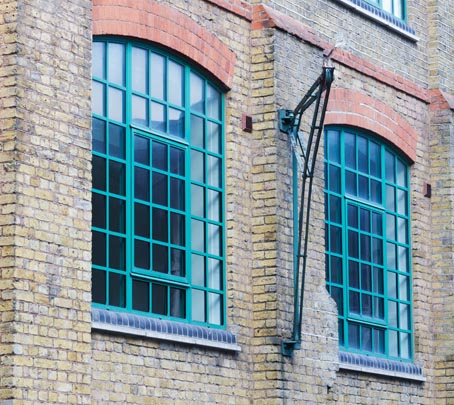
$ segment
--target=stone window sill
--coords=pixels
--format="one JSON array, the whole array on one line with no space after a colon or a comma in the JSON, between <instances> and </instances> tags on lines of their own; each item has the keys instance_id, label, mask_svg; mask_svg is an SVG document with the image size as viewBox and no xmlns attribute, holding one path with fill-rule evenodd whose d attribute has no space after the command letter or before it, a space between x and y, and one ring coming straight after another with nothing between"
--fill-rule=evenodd
<instances>
[{"instance_id":1,"label":"stone window sill","mask_svg":"<svg viewBox=\"0 0 454 405\"><path fill-rule=\"evenodd\" d=\"M372 374L383 376L392 377L423 382L425 381L421 367L414 364L381 358L373 357L354 353L350 353L341 351L339 357L341 370L355 371Z\"/></svg>"},{"instance_id":2,"label":"stone window sill","mask_svg":"<svg viewBox=\"0 0 454 405\"><path fill-rule=\"evenodd\" d=\"M236 352L240 352L241 348L237 343L235 335L228 331L216 329L154 318L147 317L134 314L112 311L100 308L92 308L92 329L95 330L124 334L180 343L208 347L216 349Z\"/></svg>"}]
</instances>

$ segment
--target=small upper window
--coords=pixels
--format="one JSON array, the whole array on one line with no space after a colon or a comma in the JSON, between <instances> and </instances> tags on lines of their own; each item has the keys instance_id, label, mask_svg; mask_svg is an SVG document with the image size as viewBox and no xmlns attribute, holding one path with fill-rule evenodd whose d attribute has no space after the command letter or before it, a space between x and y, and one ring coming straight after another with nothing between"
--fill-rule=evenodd
<instances>
[{"instance_id":1,"label":"small upper window","mask_svg":"<svg viewBox=\"0 0 454 405\"><path fill-rule=\"evenodd\" d=\"M216 86L184 62L158 49L139 43L115 39L97 38L93 45L93 88L92 92L93 130L92 236L93 242L92 298L94 305L153 316L221 327L225 325L225 283L223 141L223 95Z\"/></svg>"},{"instance_id":2,"label":"small upper window","mask_svg":"<svg viewBox=\"0 0 454 405\"><path fill-rule=\"evenodd\" d=\"M412 310L409 208L409 190L408 167L404 160L380 141L356 130L330 127L326 129L325 146L325 181L326 272L327 288L337 304L339 320L339 341L342 348L346 350L390 358L410 360L412 356Z\"/></svg>"}]
</instances>

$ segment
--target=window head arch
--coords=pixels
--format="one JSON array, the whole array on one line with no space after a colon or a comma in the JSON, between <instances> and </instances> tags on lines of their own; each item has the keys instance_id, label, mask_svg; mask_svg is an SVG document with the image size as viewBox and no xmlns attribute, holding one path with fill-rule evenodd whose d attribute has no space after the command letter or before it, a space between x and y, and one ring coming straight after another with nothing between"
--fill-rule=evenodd
<instances>
[{"instance_id":1,"label":"window head arch","mask_svg":"<svg viewBox=\"0 0 454 405\"><path fill-rule=\"evenodd\" d=\"M409 172L407 163L390 148L375 138L358 130L342 127L327 127L325 133L325 188L326 272L327 288L338 305L340 346L345 350L399 359L410 360L412 356L411 285L409 219Z\"/></svg>"},{"instance_id":2,"label":"window head arch","mask_svg":"<svg viewBox=\"0 0 454 405\"><path fill-rule=\"evenodd\" d=\"M144 43L109 37L95 39L93 46L93 81L92 100L93 122L93 217L92 224L93 246L93 304L101 307L220 327L225 325L224 226L224 190L223 95L217 87L190 65L168 53Z\"/></svg>"}]
</instances>

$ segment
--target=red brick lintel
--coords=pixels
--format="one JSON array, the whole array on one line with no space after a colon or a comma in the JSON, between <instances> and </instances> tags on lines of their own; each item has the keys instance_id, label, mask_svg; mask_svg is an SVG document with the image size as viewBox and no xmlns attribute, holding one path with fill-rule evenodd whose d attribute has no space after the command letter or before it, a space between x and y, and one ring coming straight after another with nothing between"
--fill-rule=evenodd
<instances>
[{"instance_id":1,"label":"red brick lintel","mask_svg":"<svg viewBox=\"0 0 454 405\"><path fill-rule=\"evenodd\" d=\"M420 86L415 83L354 55L339 48L333 49L334 45L320 39L315 31L303 24L288 16L270 8L264 5L259 5L254 7L253 12L252 29L276 28L293 35L323 50L324 56L332 51L330 58L335 61L358 72L405 93L428 104L430 103L430 96L428 90Z\"/></svg>"}]
</instances>

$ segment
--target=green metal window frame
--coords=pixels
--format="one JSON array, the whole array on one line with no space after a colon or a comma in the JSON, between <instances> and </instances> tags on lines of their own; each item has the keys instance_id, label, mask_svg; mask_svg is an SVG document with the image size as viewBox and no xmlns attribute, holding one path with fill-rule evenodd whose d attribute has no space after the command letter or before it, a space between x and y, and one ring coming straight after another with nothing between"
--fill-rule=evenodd
<instances>
[{"instance_id":1,"label":"green metal window frame","mask_svg":"<svg viewBox=\"0 0 454 405\"><path fill-rule=\"evenodd\" d=\"M114 37L95 37L93 45L93 84L92 99L93 121L93 211L92 224L93 246L92 275L92 306L219 328L225 328L226 324L224 149L224 103L222 91L195 68L172 54L162 49L143 42Z\"/></svg>"},{"instance_id":2,"label":"green metal window frame","mask_svg":"<svg viewBox=\"0 0 454 405\"><path fill-rule=\"evenodd\" d=\"M404 361L412 361L413 355L411 252L410 229L409 167L405 160L384 143L366 132L347 127L326 126L325 131L325 231L326 257L326 285L338 308L339 330L339 342L343 350Z\"/></svg>"}]
</instances>

